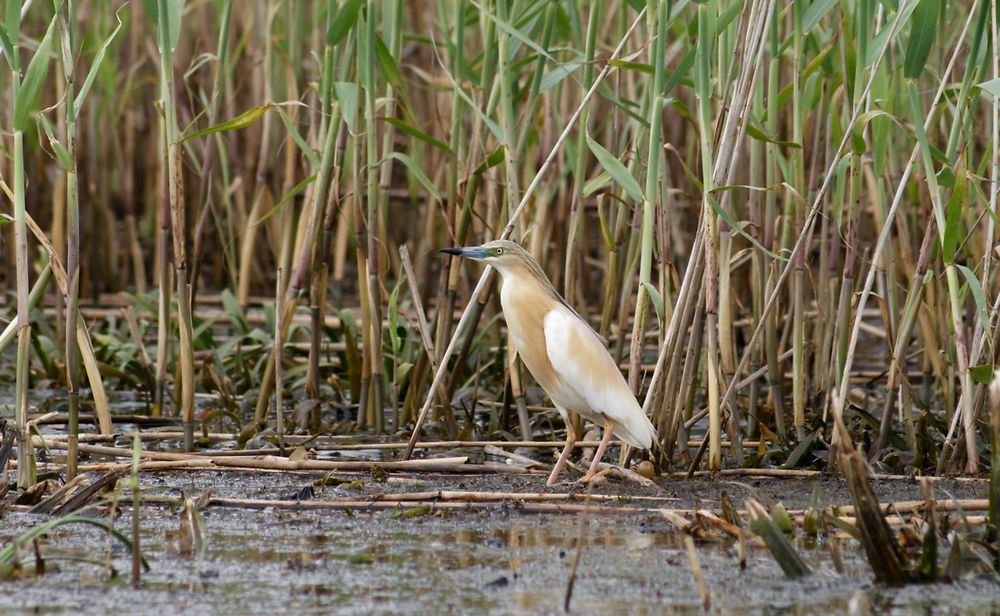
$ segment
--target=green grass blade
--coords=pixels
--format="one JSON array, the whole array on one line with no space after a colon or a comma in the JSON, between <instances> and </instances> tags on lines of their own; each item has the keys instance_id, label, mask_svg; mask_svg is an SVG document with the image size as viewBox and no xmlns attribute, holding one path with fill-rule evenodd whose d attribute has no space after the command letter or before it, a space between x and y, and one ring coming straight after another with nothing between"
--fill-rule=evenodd
<instances>
[{"instance_id":1,"label":"green grass blade","mask_svg":"<svg viewBox=\"0 0 1000 616\"><path fill-rule=\"evenodd\" d=\"M14 108L13 125L14 129L22 131L26 129L28 119L40 95L47 74L50 58L50 53L57 19L54 17L51 21L45 34L27 68L15 101Z\"/></svg>"},{"instance_id":2,"label":"green grass blade","mask_svg":"<svg viewBox=\"0 0 1000 616\"><path fill-rule=\"evenodd\" d=\"M621 161L591 137L588 132L586 138L588 146L604 169L618 185L624 189L629 198L636 202L643 202L643 192L638 182Z\"/></svg>"},{"instance_id":3,"label":"green grass blade","mask_svg":"<svg viewBox=\"0 0 1000 616\"><path fill-rule=\"evenodd\" d=\"M0 51L2 53L10 68L13 69L13 47L8 33L2 23L0 23Z\"/></svg>"},{"instance_id":4,"label":"green grass blade","mask_svg":"<svg viewBox=\"0 0 1000 616\"><path fill-rule=\"evenodd\" d=\"M77 116L90 90L104 59L107 50L121 29L123 24L120 15L116 13L117 25L110 35L104 40L95 57L88 73L75 98L73 108Z\"/></svg>"},{"instance_id":5,"label":"green grass blade","mask_svg":"<svg viewBox=\"0 0 1000 616\"><path fill-rule=\"evenodd\" d=\"M942 259L945 264L954 263L959 242L964 234L963 213L965 206L965 199L966 175L964 170L960 169L954 180L954 186L946 210L945 226L942 247Z\"/></svg>"},{"instance_id":6,"label":"green grass blade","mask_svg":"<svg viewBox=\"0 0 1000 616\"><path fill-rule=\"evenodd\" d=\"M327 44L331 46L336 46L345 39L357 22L359 12L364 0L347 0L340 8L333 20L327 32L326 39Z\"/></svg>"},{"instance_id":7,"label":"green grass blade","mask_svg":"<svg viewBox=\"0 0 1000 616\"><path fill-rule=\"evenodd\" d=\"M285 194L274 207L258 219L252 222L251 225L258 225L264 222L270 218L275 214L280 212L287 203L305 188L318 178L315 174L306 178L300 182Z\"/></svg>"},{"instance_id":8,"label":"green grass blade","mask_svg":"<svg viewBox=\"0 0 1000 616\"><path fill-rule=\"evenodd\" d=\"M434 185L421 168L419 164L410 157L405 154L398 152L390 152L386 158L397 160L405 165L415 178L428 192L433 198L439 201L441 200L441 196Z\"/></svg>"},{"instance_id":9,"label":"green grass blade","mask_svg":"<svg viewBox=\"0 0 1000 616\"><path fill-rule=\"evenodd\" d=\"M265 113L275 106L270 103L254 107L235 117L211 127L198 131L182 138L180 142L185 142L200 137L216 133L242 129L247 127L255 123L262 118Z\"/></svg>"},{"instance_id":10,"label":"green grass blade","mask_svg":"<svg viewBox=\"0 0 1000 616\"><path fill-rule=\"evenodd\" d=\"M313 168L318 168L321 163L318 153L308 144L285 111L279 106L275 106L274 109L278 114L293 140L309 161Z\"/></svg>"},{"instance_id":11,"label":"green grass blade","mask_svg":"<svg viewBox=\"0 0 1000 616\"><path fill-rule=\"evenodd\" d=\"M358 84L350 82L336 82L334 85L334 91L336 98L340 105L341 112L345 121L348 126L354 126L356 121L358 108L359 93Z\"/></svg>"},{"instance_id":12,"label":"green grass blade","mask_svg":"<svg viewBox=\"0 0 1000 616\"><path fill-rule=\"evenodd\" d=\"M439 150L453 156L454 152L447 144L416 128L402 120L396 118L382 117L381 120L395 127L401 131Z\"/></svg>"},{"instance_id":13,"label":"green grass blade","mask_svg":"<svg viewBox=\"0 0 1000 616\"><path fill-rule=\"evenodd\" d=\"M839 3L838 0L815 0L806 10L803 15L802 22L802 29L804 33L809 33L830 10Z\"/></svg>"},{"instance_id":14,"label":"green grass blade","mask_svg":"<svg viewBox=\"0 0 1000 616\"><path fill-rule=\"evenodd\" d=\"M375 50L382 77L395 89L400 92L405 89L403 79L399 70L398 66L391 53L380 36L376 36L375 41Z\"/></svg>"},{"instance_id":15,"label":"green grass blade","mask_svg":"<svg viewBox=\"0 0 1000 616\"><path fill-rule=\"evenodd\" d=\"M984 334L987 339L992 339L989 315L989 308L982 288L977 277L967 266L957 264L955 265L964 276L971 292L977 309L978 316L984 328Z\"/></svg>"},{"instance_id":16,"label":"green grass blade","mask_svg":"<svg viewBox=\"0 0 1000 616\"><path fill-rule=\"evenodd\" d=\"M474 0L470 3L475 6L489 19L494 22L499 29L505 32L547 59L549 61L553 63L558 63L547 51L521 31L508 22L503 20Z\"/></svg>"},{"instance_id":17,"label":"green grass blade","mask_svg":"<svg viewBox=\"0 0 1000 616\"><path fill-rule=\"evenodd\" d=\"M906 48L903 71L904 78L915 79L922 73L933 45L937 29L937 23L940 12L940 0L920 0L912 16L911 29Z\"/></svg>"}]
</instances>

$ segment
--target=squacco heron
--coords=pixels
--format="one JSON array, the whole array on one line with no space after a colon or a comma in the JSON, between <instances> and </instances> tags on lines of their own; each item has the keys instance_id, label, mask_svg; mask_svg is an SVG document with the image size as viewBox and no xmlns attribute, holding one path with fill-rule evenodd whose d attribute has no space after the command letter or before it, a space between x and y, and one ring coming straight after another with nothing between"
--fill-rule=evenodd
<instances>
[{"instance_id":1,"label":"squacco heron","mask_svg":"<svg viewBox=\"0 0 1000 616\"><path fill-rule=\"evenodd\" d=\"M593 479L612 434L617 434L622 441L639 449L649 449L655 437L655 431L598 335L580 315L560 296L536 261L518 244L505 240L496 240L476 247L441 249L446 253L484 262L494 267L502 276L500 299L511 342L532 375L549 396L565 422L567 430L566 444L548 479L548 485L554 484L577 440L569 418L569 411L575 411L603 428L603 435L588 471L582 481Z\"/></svg>"}]
</instances>

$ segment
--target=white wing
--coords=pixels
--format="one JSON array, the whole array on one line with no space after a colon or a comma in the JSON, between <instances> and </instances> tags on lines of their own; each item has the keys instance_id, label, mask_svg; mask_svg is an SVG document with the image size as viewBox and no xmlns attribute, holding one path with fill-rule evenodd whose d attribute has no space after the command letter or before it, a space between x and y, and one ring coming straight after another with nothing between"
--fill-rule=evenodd
<instances>
[{"instance_id":1,"label":"white wing","mask_svg":"<svg viewBox=\"0 0 1000 616\"><path fill-rule=\"evenodd\" d=\"M615 425L615 433L623 440L633 446L645 449L649 448L655 435L655 429L644 414L614 361L596 334L588 325L562 306L558 306L546 314L543 322L547 355L555 371L578 396L586 401L592 411L608 418ZM572 409L586 414L587 409Z\"/></svg>"}]
</instances>

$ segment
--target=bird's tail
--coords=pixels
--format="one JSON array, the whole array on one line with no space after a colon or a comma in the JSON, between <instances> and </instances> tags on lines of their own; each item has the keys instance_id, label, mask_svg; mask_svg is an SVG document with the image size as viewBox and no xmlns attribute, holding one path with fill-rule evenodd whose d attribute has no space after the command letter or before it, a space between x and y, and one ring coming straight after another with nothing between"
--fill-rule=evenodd
<instances>
[{"instance_id":1,"label":"bird's tail","mask_svg":"<svg viewBox=\"0 0 1000 616\"><path fill-rule=\"evenodd\" d=\"M641 413L629 417L628 423L620 423L615 426L615 432L619 437L623 441L635 448L647 450L651 448L656 439L656 430L648 417Z\"/></svg>"}]
</instances>

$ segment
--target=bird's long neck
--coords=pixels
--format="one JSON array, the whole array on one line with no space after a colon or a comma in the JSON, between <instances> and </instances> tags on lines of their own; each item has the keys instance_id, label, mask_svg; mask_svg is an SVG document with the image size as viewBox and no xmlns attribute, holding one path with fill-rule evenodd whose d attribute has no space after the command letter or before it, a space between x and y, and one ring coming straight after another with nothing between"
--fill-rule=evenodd
<instances>
[{"instance_id":1,"label":"bird's long neck","mask_svg":"<svg viewBox=\"0 0 1000 616\"><path fill-rule=\"evenodd\" d=\"M532 260L526 260L522 262L497 268L503 279L501 295L501 301L504 302L504 296L516 295L532 297L539 308L544 307L546 311L556 305L561 305L573 314L585 321L576 311L555 289L544 272L537 263ZM511 294L503 291L511 291L513 287L518 290Z\"/></svg>"},{"instance_id":2,"label":"bird's long neck","mask_svg":"<svg viewBox=\"0 0 1000 616\"><path fill-rule=\"evenodd\" d=\"M542 268L534 260L526 260L519 263L508 264L497 268L503 280L504 285L512 283L524 289L531 288L536 296L567 307L572 311L577 312L566 301L552 285Z\"/></svg>"},{"instance_id":3,"label":"bird's long neck","mask_svg":"<svg viewBox=\"0 0 1000 616\"><path fill-rule=\"evenodd\" d=\"M512 284L524 289L531 289L541 297L561 303L566 303L554 288L542 269L533 261L525 261L525 262L508 265L498 268L505 285Z\"/></svg>"}]
</instances>

